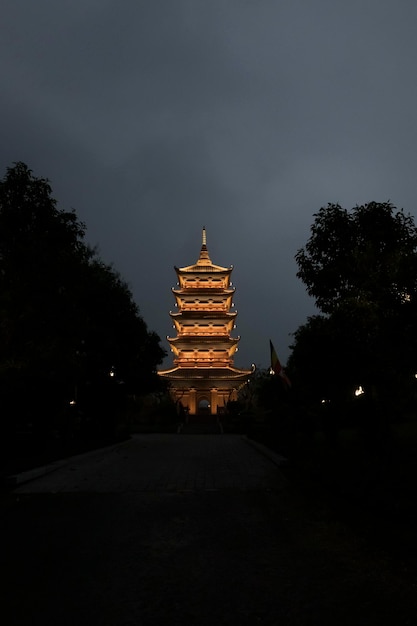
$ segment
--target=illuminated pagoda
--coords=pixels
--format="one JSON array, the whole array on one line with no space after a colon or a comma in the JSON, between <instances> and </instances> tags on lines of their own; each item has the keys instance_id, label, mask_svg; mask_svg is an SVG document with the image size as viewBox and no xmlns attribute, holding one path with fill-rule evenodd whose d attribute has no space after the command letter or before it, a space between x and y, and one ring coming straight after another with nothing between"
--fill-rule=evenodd
<instances>
[{"instance_id":1,"label":"illuminated pagoda","mask_svg":"<svg viewBox=\"0 0 417 626\"><path fill-rule=\"evenodd\" d=\"M206 412L214 415L225 411L228 402L236 400L239 388L246 383L254 368L246 370L234 367L233 360L240 338L230 336L235 326L237 311L231 310L234 306L232 301L235 290L230 281L233 266L228 268L213 264L208 253L206 242L206 231L203 227L201 252L196 264L180 268L175 267L178 280L177 287L172 289L176 302L176 311L170 313L177 336L167 338L174 356L174 367L159 371L159 375L169 382L173 399L178 402L192 415Z\"/></svg>"}]
</instances>

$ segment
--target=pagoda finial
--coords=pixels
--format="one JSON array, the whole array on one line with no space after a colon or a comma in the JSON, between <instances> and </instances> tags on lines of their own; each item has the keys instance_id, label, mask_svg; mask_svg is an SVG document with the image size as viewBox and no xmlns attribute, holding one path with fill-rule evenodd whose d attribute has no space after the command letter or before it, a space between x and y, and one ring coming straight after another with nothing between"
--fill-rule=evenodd
<instances>
[{"instance_id":1,"label":"pagoda finial","mask_svg":"<svg viewBox=\"0 0 417 626\"><path fill-rule=\"evenodd\" d=\"M198 265L210 265L211 263L209 255L207 248L206 239L206 230L204 226L203 225L202 236L202 244L199 258L197 262Z\"/></svg>"}]
</instances>

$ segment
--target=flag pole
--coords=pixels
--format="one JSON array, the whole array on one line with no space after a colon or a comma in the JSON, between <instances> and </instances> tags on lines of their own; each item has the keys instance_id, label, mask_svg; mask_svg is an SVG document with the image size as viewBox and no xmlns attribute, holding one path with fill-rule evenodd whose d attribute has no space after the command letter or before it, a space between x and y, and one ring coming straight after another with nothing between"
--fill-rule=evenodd
<instances>
[{"instance_id":1,"label":"flag pole","mask_svg":"<svg viewBox=\"0 0 417 626\"><path fill-rule=\"evenodd\" d=\"M270 346L270 359L271 361L270 372L272 375L276 375L280 378L287 389L291 388L291 382L285 372L285 371L280 362L275 349L271 340L269 340Z\"/></svg>"}]
</instances>

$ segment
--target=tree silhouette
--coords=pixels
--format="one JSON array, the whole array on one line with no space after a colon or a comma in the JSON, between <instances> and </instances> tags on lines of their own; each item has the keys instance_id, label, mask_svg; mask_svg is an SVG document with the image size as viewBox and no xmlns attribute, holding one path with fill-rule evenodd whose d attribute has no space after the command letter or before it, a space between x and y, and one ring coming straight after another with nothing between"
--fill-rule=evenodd
<instances>
[{"instance_id":1,"label":"tree silhouette","mask_svg":"<svg viewBox=\"0 0 417 626\"><path fill-rule=\"evenodd\" d=\"M108 379L111 368L132 392L141 393L151 390L156 380L155 370L165 354L155 333L149 331L127 285L113 268L100 260L95 252L84 243L85 225L77 219L75 212L58 209L48 179L35 177L25 164L19 162L10 167L0 185L0 398L6 418L2 423L10 425L14 419L42 425L43 429L57 428L58 415L79 390L89 388L90 404L96 402L103 389L103 381Z\"/></svg>"},{"instance_id":2,"label":"tree silhouette","mask_svg":"<svg viewBox=\"0 0 417 626\"><path fill-rule=\"evenodd\" d=\"M414 382L413 376L417 369L417 229L411 216L396 208L390 203L371 203L347 211L339 205L330 204L316 214L307 245L297 252L298 276L305 283L308 293L313 296L322 314L309 319L296 333L289 364L291 375L318 396L333 395L343 397L359 383L382 402L397 403Z\"/></svg>"}]
</instances>

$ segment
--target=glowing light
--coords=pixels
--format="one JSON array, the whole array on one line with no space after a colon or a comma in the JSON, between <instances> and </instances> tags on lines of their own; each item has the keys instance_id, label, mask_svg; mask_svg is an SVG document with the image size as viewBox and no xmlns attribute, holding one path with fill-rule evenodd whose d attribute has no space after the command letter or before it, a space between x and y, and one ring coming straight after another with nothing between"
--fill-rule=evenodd
<instances>
[{"instance_id":1,"label":"glowing light","mask_svg":"<svg viewBox=\"0 0 417 626\"><path fill-rule=\"evenodd\" d=\"M70 401L69 404L73 406L76 405L76 399L75 401L74 399Z\"/></svg>"},{"instance_id":2,"label":"glowing light","mask_svg":"<svg viewBox=\"0 0 417 626\"><path fill-rule=\"evenodd\" d=\"M354 392L355 397L357 397L363 395L365 393L362 387L363 386L359 386Z\"/></svg>"},{"instance_id":3,"label":"glowing light","mask_svg":"<svg viewBox=\"0 0 417 626\"><path fill-rule=\"evenodd\" d=\"M177 287L173 289L172 329L176 330L176 337L166 337L169 344L168 350L174 355L174 368L170 370L160 370L160 374L172 380L171 391L176 400L182 399L186 409L192 413L201 408L216 411L216 407L222 408L226 406L227 393L231 394L236 392L231 386L233 376L229 374L229 369L233 367L233 355L238 352L237 342L239 338L231 337L231 330L237 328L233 320L237 314L233 300L234 288L227 269L212 265L206 248L207 240L205 227L203 227L202 238L202 248L197 263L189 267L177 268ZM211 389L213 405L207 397L206 379L215 380L220 379L223 385L226 378L226 389ZM243 374L250 375L255 370L254 364L251 371L234 369L241 382ZM225 371L225 375L214 373L213 368ZM205 404L200 406L199 397L205 398ZM175 376L170 375L175 371ZM190 386L193 381L195 386Z\"/></svg>"}]
</instances>

